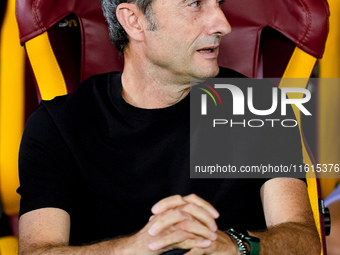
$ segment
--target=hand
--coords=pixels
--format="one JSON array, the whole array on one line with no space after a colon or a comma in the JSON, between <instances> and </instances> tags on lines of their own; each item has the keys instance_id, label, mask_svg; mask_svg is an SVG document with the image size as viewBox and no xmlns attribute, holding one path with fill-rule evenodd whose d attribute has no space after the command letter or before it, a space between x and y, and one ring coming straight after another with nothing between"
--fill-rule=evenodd
<instances>
[{"instance_id":1,"label":"hand","mask_svg":"<svg viewBox=\"0 0 340 255\"><path fill-rule=\"evenodd\" d=\"M210 204L201 198L196 195L192 194L191 195L184 197L177 195L165 198L154 205L151 210L155 215L151 218L158 216L163 215L163 217L167 217L166 215L176 212L179 213L184 212L190 215L190 219L194 218L202 224L207 227L214 232L218 229L215 220L215 219L219 217L219 214L215 208ZM176 224L171 219L168 221L163 220L161 223L153 224L149 231L150 235L154 236L169 227ZM190 226L187 226L187 228L182 230L191 230Z\"/></svg>"},{"instance_id":2,"label":"hand","mask_svg":"<svg viewBox=\"0 0 340 255\"><path fill-rule=\"evenodd\" d=\"M175 224L170 220L166 223L162 224L162 220L153 224L149 230L149 234L157 238L153 241L159 245L167 239L161 235L157 236L158 234L167 229L171 231L179 229L194 235L188 238L194 238L200 241L202 237L206 239L206 245L211 241L211 245L205 247L193 246L187 254L239 254L235 244L228 235L221 231L217 231L217 226L214 220L220 215L213 206L206 201L194 194L184 197L182 197L178 195L166 198L162 200L153 206L152 211L155 215L150 219L154 219L160 215L166 216L168 212L169 214L175 210L179 210L188 214L190 220L185 220ZM191 247L183 247L183 244L189 240L187 240L181 244L179 248L188 249ZM177 232L173 232L173 236L177 234ZM171 240L170 235L169 238Z\"/></svg>"},{"instance_id":3,"label":"hand","mask_svg":"<svg viewBox=\"0 0 340 255\"><path fill-rule=\"evenodd\" d=\"M188 204L188 203L196 205L204 209L215 219L219 218L219 214L218 212L211 204L194 194L190 194L190 195L183 197L179 195L177 195L171 196L161 200L153 206L151 210L153 214L157 215L167 210L176 208L176 207Z\"/></svg>"},{"instance_id":4,"label":"hand","mask_svg":"<svg viewBox=\"0 0 340 255\"><path fill-rule=\"evenodd\" d=\"M157 203L152 209L155 214L150 219L144 228L136 234L130 237L126 238L125 246L130 247L128 254L160 254L173 249L191 249L195 247L206 248L210 246L212 241L216 240L217 236L215 232L217 228L214 217L218 217L218 212L208 203L195 195L191 195L186 197L174 196L166 198ZM196 203L190 203L191 200Z\"/></svg>"}]
</instances>

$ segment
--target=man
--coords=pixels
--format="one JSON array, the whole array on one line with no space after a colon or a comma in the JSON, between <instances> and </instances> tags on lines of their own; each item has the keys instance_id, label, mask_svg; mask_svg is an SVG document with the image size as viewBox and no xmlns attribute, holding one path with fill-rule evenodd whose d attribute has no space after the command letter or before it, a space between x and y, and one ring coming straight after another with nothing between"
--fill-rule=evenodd
<instances>
[{"instance_id":1,"label":"man","mask_svg":"<svg viewBox=\"0 0 340 255\"><path fill-rule=\"evenodd\" d=\"M261 232L249 232L260 239L260 254L320 254L320 244L309 203L305 183L297 179L245 180L189 180L189 120L188 96L191 78L215 77L219 71L217 63L218 47L222 37L232 31L220 7L221 2L214 0L193 1L189 0L164 0L140 1L102 1L103 8L110 27L111 37L118 49L124 53L125 64L123 72L97 76L86 81L73 95L59 98L42 104L27 124L21 147L20 158L20 173L21 185L18 192L22 195L19 227L20 237L19 254L161 254L167 251L186 250L184 254L247 254L252 247L231 231L225 232L230 227L240 227L248 230L267 229ZM227 76L237 76L237 73L227 70Z\"/></svg>"}]
</instances>

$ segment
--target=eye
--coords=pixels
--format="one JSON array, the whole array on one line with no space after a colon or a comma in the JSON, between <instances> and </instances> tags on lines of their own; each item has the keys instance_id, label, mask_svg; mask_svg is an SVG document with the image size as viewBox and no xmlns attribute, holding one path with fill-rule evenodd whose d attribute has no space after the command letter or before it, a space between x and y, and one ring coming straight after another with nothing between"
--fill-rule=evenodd
<instances>
[{"instance_id":1,"label":"eye","mask_svg":"<svg viewBox=\"0 0 340 255\"><path fill-rule=\"evenodd\" d=\"M201 3L201 1L195 1L191 3L190 2L189 6L194 7L200 7Z\"/></svg>"},{"instance_id":2,"label":"eye","mask_svg":"<svg viewBox=\"0 0 340 255\"><path fill-rule=\"evenodd\" d=\"M222 0L220 1L218 1L217 4L221 9L222 5L222 4L226 1Z\"/></svg>"}]
</instances>

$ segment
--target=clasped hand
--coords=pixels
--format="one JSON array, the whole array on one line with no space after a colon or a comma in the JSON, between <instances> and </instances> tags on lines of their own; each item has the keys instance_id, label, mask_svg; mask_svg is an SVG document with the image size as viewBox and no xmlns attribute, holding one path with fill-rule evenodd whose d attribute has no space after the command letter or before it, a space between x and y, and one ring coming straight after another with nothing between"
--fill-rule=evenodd
<instances>
[{"instance_id":1,"label":"clasped hand","mask_svg":"<svg viewBox=\"0 0 340 255\"><path fill-rule=\"evenodd\" d=\"M133 246L138 249L138 254L148 254L157 255L173 249L179 249L190 250L184 255L194 255L209 254L216 255L220 254L227 255L234 255L238 254L237 247L227 234L219 230L215 221L219 216L217 210L209 203L196 195L192 194L184 197L177 195L165 198L154 205L151 210L153 214L149 221L143 229L133 236Z\"/></svg>"}]
</instances>

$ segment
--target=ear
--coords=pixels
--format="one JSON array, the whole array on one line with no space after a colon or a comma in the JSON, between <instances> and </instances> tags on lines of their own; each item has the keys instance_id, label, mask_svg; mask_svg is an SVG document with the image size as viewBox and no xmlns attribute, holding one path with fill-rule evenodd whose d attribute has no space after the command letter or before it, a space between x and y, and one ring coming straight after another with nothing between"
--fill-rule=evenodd
<instances>
[{"instance_id":1,"label":"ear","mask_svg":"<svg viewBox=\"0 0 340 255\"><path fill-rule=\"evenodd\" d=\"M122 3L117 6L116 13L117 18L119 22L122 26L130 38L139 41L143 40L144 34L144 29L146 20L143 14L139 9L134 3Z\"/></svg>"}]
</instances>

